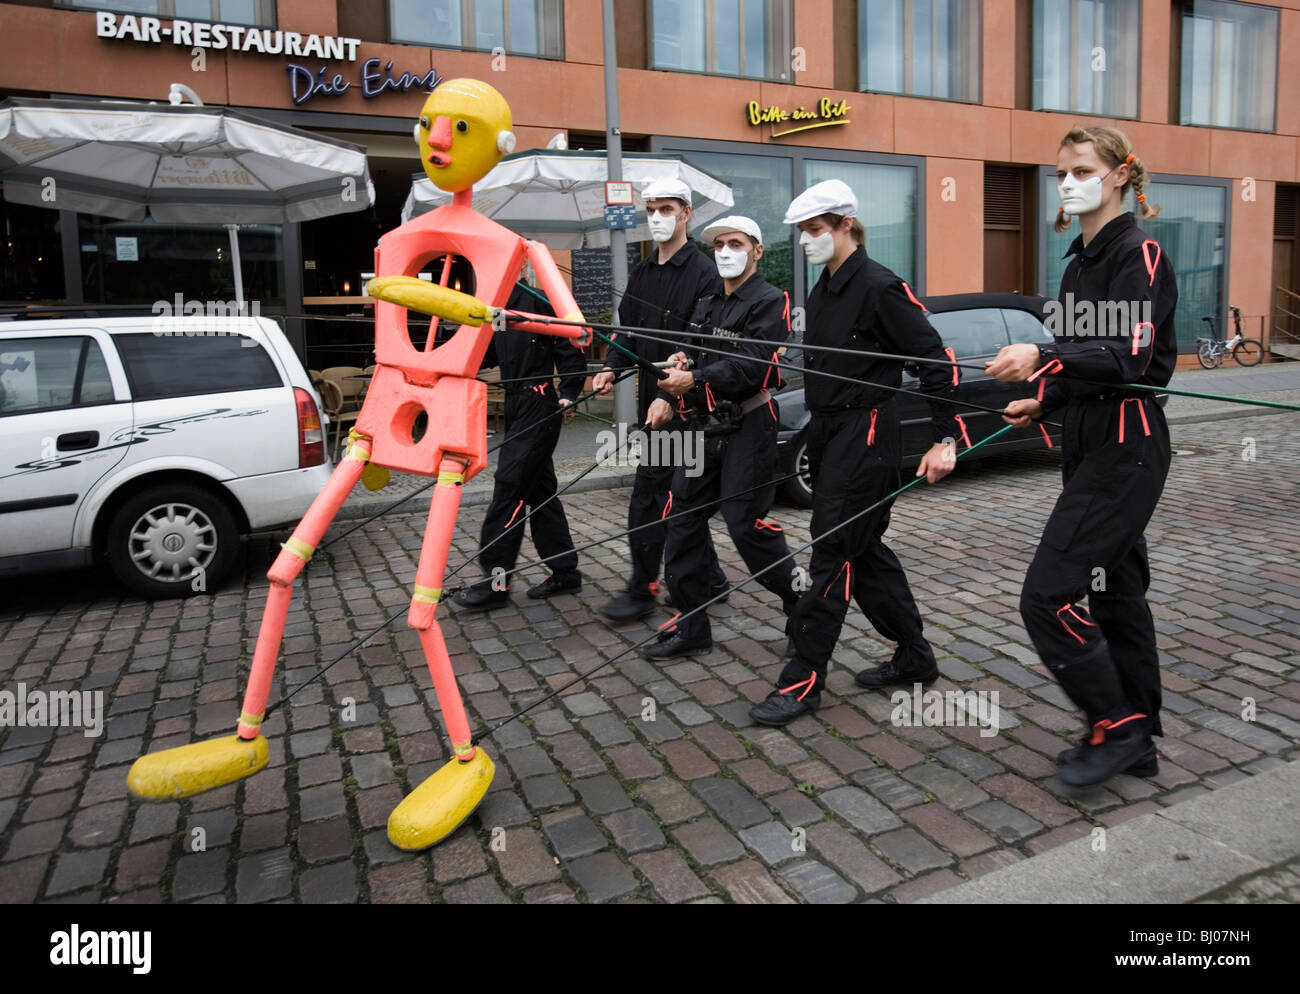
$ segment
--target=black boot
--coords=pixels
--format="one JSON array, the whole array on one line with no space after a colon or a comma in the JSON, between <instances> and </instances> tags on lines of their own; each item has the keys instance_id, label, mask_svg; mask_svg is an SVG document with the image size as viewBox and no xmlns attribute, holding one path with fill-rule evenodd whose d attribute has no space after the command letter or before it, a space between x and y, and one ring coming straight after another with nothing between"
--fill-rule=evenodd
<instances>
[{"instance_id":1,"label":"black boot","mask_svg":"<svg viewBox=\"0 0 1300 994\"><path fill-rule=\"evenodd\" d=\"M783 726L801 715L811 712L820 706L820 694L816 692L809 693L801 699L797 693L783 693L779 690L773 690L764 701L752 708L749 713L751 718L760 724L772 726Z\"/></svg>"},{"instance_id":2,"label":"black boot","mask_svg":"<svg viewBox=\"0 0 1300 994\"><path fill-rule=\"evenodd\" d=\"M509 602L509 590L493 590L492 581L483 581L464 588L453 597L453 602L463 608L470 610L485 611Z\"/></svg>"},{"instance_id":3,"label":"black boot","mask_svg":"<svg viewBox=\"0 0 1300 994\"><path fill-rule=\"evenodd\" d=\"M629 587L597 609L600 614L613 621L630 621L645 617L655 611L657 603L648 586L636 588Z\"/></svg>"},{"instance_id":4,"label":"black boot","mask_svg":"<svg viewBox=\"0 0 1300 994\"><path fill-rule=\"evenodd\" d=\"M1159 772L1158 760L1159 755L1156 747L1153 742L1149 749L1136 761L1122 772L1137 777L1147 778L1157 776ZM1089 746L1091 735L1087 735L1082 740L1080 744L1060 752L1057 757L1057 763L1062 766L1079 760Z\"/></svg>"},{"instance_id":5,"label":"black boot","mask_svg":"<svg viewBox=\"0 0 1300 994\"><path fill-rule=\"evenodd\" d=\"M1116 721L1100 720L1094 727L1094 734L1079 756L1062 766L1058 776L1064 784L1081 787L1099 784L1132 767L1154 749L1150 734L1150 724L1146 715L1132 714Z\"/></svg>"},{"instance_id":6,"label":"black boot","mask_svg":"<svg viewBox=\"0 0 1300 994\"><path fill-rule=\"evenodd\" d=\"M928 684L938 679L940 672L928 643L909 651L899 645L892 658L878 667L863 670L855 675L855 681L858 685L872 689L879 689L889 686L911 686L917 683Z\"/></svg>"},{"instance_id":7,"label":"black boot","mask_svg":"<svg viewBox=\"0 0 1300 994\"><path fill-rule=\"evenodd\" d=\"M555 595L568 592L575 592L581 589L582 585L581 575L576 569L565 572L555 572L543 582L527 591L527 597L534 599L548 598Z\"/></svg>"},{"instance_id":8,"label":"black boot","mask_svg":"<svg viewBox=\"0 0 1300 994\"><path fill-rule=\"evenodd\" d=\"M711 641L701 641L688 639L677 630L661 634L656 642L643 649L641 654L648 660L655 661L673 658L703 655L709 653L712 648Z\"/></svg>"}]
</instances>

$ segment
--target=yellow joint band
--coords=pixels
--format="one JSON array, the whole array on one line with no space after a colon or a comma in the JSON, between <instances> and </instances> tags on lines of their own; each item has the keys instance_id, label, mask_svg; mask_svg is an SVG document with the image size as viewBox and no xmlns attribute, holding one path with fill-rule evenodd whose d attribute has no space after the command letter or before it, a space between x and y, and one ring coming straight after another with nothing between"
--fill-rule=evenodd
<instances>
[{"instance_id":1,"label":"yellow joint band","mask_svg":"<svg viewBox=\"0 0 1300 994\"><path fill-rule=\"evenodd\" d=\"M461 485L465 482L465 477L463 473L444 471L440 471L437 480L437 485Z\"/></svg>"},{"instance_id":2,"label":"yellow joint band","mask_svg":"<svg viewBox=\"0 0 1300 994\"><path fill-rule=\"evenodd\" d=\"M358 433L355 428L349 431L345 454L344 458L351 458L361 462L369 462L370 454L369 446L372 439ZM357 443L365 443L365 447L359 447Z\"/></svg>"},{"instance_id":3,"label":"yellow joint band","mask_svg":"<svg viewBox=\"0 0 1300 994\"><path fill-rule=\"evenodd\" d=\"M441 596L442 588L433 588L415 584L413 590L412 599L423 603L438 604Z\"/></svg>"},{"instance_id":4,"label":"yellow joint band","mask_svg":"<svg viewBox=\"0 0 1300 994\"><path fill-rule=\"evenodd\" d=\"M259 727L263 722L264 718L264 714L252 715L245 711L241 711L240 719L240 723L251 727Z\"/></svg>"},{"instance_id":5,"label":"yellow joint band","mask_svg":"<svg viewBox=\"0 0 1300 994\"><path fill-rule=\"evenodd\" d=\"M453 749L456 756L465 756L470 755L475 751L475 747L470 743L463 744L453 744Z\"/></svg>"},{"instance_id":6,"label":"yellow joint band","mask_svg":"<svg viewBox=\"0 0 1300 994\"><path fill-rule=\"evenodd\" d=\"M576 312L571 312L565 315L561 320L568 322L580 322L584 321L584 317L580 311L574 311Z\"/></svg>"},{"instance_id":7,"label":"yellow joint band","mask_svg":"<svg viewBox=\"0 0 1300 994\"><path fill-rule=\"evenodd\" d=\"M293 553L305 561L309 561L314 553L315 547L295 537L291 537L280 545L282 548Z\"/></svg>"}]
</instances>

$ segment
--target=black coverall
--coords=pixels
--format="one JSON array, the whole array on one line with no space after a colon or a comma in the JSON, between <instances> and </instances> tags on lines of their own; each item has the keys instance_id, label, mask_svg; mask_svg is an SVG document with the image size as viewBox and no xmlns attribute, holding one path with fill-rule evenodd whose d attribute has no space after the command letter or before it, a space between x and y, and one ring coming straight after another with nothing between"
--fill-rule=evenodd
<instances>
[{"instance_id":1,"label":"black coverall","mask_svg":"<svg viewBox=\"0 0 1300 994\"><path fill-rule=\"evenodd\" d=\"M801 697L823 689L828 663L839 637L851 594L877 632L898 644L894 658L903 672L930 668L934 655L923 635L921 619L901 565L881 539L889 524L891 502L826 536L818 538L899 487L902 450L901 426L895 394L872 385L901 386L903 361L811 351L805 353L805 398L812 417L806 433L813 487L811 585L795 606L792 623L795 654L779 677L778 690ZM948 360L941 341L906 283L858 247L832 276L827 268L808 297L806 344ZM919 371L922 389L930 398L934 441L957 438L952 405L941 399L954 396L953 366L924 364ZM864 381L854 384L817 375L820 370Z\"/></svg>"},{"instance_id":2,"label":"black coverall","mask_svg":"<svg viewBox=\"0 0 1300 994\"><path fill-rule=\"evenodd\" d=\"M1149 571L1144 533L1162 491L1172 456L1166 419L1153 394L1123 390L1127 383L1167 386L1178 358L1173 316L1178 295L1172 263L1136 224L1132 213L1125 213L1106 224L1086 247L1077 236L1066 255L1074 255L1063 276L1059 300L1074 298L1053 346L1040 349L1047 370L1041 394L1045 417L1063 408L1063 490L1048 520L1025 580L1020 603L1022 618L1035 647L1068 696L1085 712L1090 726L1140 713L1151 719L1152 734L1162 734L1158 716L1161 698L1155 630L1146 598ZM1098 306L1089 328L1069 319L1083 301ZM1077 603L1087 594L1088 609Z\"/></svg>"},{"instance_id":3,"label":"black coverall","mask_svg":"<svg viewBox=\"0 0 1300 994\"><path fill-rule=\"evenodd\" d=\"M775 398L744 414L736 432L704 438L702 467L677 466L672 479L671 508L674 516L729 494L740 494L721 503L721 509L732 539L751 573L786 559L760 576L759 583L780 597L787 612L799 597L792 584L793 563L780 525L764 520L773 500L778 422ZM789 335L789 304L787 295L756 273L729 295L719 289L700 300L691 321L714 336L696 343L732 353L726 356L687 347L696 386L684 399L702 415L717 407L716 401L745 402L778 385L779 369L765 363L777 361L777 350ZM682 615L708 601L712 593L708 567L715 559L708 544L709 520L717 507L667 520L664 572L675 606ZM711 627L705 611L676 623L681 636L692 641L711 641ZM763 339L768 345L732 342L735 337ZM676 405L678 399L661 392L660 396Z\"/></svg>"},{"instance_id":4,"label":"black coverall","mask_svg":"<svg viewBox=\"0 0 1300 994\"><path fill-rule=\"evenodd\" d=\"M500 365L502 381L531 376L528 382L505 383L505 442L499 452L492 500L482 524L480 562L485 574L491 575L495 567L510 571L516 565L524 534L523 523L527 515L535 547L543 558L558 556L546 563L555 574L576 570L577 556L560 499L546 501L559 489L552 459L562 426L553 378L557 369L562 377L559 396L572 402L579 396L586 374L585 354L568 339L507 328L496 331L482 364L482 369ZM555 312L542 300L516 286L506 306L552 317ZM539 508L528 516L526 509Z\"/></svg>"},{"instance_id":5,"label":"black coverall","mask_svg":"<svg viewBox=\"0 0 1300 994\"><path fill-rule=\"evenodd\" d=\"M697 301L721 284L715 265L693 242L687 242L662 265L655 250L633 268L618 312L622 325L663 330L655 337L672 338L675 330L697 331L686 326ZM662 520L675 467L642 464L636 469L628 512L629 530ZM633 567L628 588L650 594L650 585L658 579L666 535L663 526L642 528L628 536ZM634 332L618 332L613 339L637 355L653 362L665 361L692 340L683 338L677 345L637 337ZM677 418L662 429L648 432L647 449L652 452L685 451L676 447L682 440L661 438L660 433L684 431L685 422ZM642 371L638 378L638 423L644 426L649 406L659 393L654 379ZM635 364L632 359L611 345L606 356L606 366L617 372ZM716 588L727 583L709 539L711 586Z\"/></svg>"}]
</instances>

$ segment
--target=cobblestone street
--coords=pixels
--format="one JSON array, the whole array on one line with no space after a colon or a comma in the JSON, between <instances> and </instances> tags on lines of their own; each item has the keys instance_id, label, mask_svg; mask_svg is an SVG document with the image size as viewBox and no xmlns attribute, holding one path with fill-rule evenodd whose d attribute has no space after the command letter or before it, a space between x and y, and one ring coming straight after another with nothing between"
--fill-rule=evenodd
<instances>
[{"instance_id":1,"label":"cobblestone street","mask_svg":"<svg viewBox=\"0 0 1300 994\"><path fill-rule=\"evenodd\" d=\"M0 586L0 689L104 690L107 713L103 736L43 727L0 728L0 900L115 902L911 902L1095 831L1300 758L1300 443L1293 414L1173 426L1175 455L1165 494L1148 532L1166 704L1159 776L1075 791L1056 780L1054 756L1080 734L1083 722L1037 660L1017 614L1021 579L1060 484L1055 452L994 457L901 497L888 540L909 574L944 676L928 690L997 691L1001 730L892 724L890 695L857 688L852 674L890 651L853 606L818 711L778 730L752 725L746 711L772 689L784 643L779 603L753 584L712 610L715 650L707 656L653 666L633 652L487 739L497 778L480 808L450 839L422 854L401 853L388 842L384 825L394 805L449 758L420 644L402 619L306 686L266 723L271 764L251 779L176 803L144 804L127 795L126 770L138 754L234 732L276 544L256 540L243 577L212 596L151 604L129 598L99 573L40 577ZM510 606L480 616L438 609L472 721L491 725L647 636L671 611L625 627L606 624L594 608L622 585L626 543L622 538L582 553L583 592L544 603L522 593L545 575L535 568L519 576ZM378 520L314 557L297 587L271 700L276 701L409 601L425 517L409 514ZM576 543L624 529L626 488L565 496ZM1295 865L1274 879L1230 889L1223 900L1295 899ZM465 507L451 565L474 556L483 505ZM808 513L779 504L772 512L793 544L808 541ZM713 522L717 550L733 580L745 572L718 515ZM478 575L473 564L448 586Z\"/></svg>"}]
</instances>

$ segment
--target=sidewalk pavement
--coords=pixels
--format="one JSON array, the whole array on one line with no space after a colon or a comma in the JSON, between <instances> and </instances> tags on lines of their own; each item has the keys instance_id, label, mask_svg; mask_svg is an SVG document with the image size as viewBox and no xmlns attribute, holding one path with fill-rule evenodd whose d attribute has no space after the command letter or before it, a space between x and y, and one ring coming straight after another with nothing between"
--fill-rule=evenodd
<instances>
[{"instance_id":1,"label":"sidewalk pavement","mask_svg":"<svg viewBox=\"0 0 1300 994\"><path fill-rule=\"evenodd\" d=\"M1258 900L1300 904L1300 760L1109 828L1098 827L1081 837L1042 854L940 892L918 903L1068 903L1089 904L1144 903L1252 903Z\"/></svg>"},{"instance_id":2,"label":"sidewalk pavement","mask_svg":"<svg viewBox=\"0 0 1300 994\"><path fill-rule=\"evenodd\" d=\"M1169 384L1171 388L1211 394L1243 397L1300 405L1300 362L1281 362L1250 368L1223 368L1215 370L1180 370ZM564 426L554 457L557 476L561 486L592 466L600 450L600 434L611 426L579 416ZM352 493L337 517L341 520L367 517L430 485L429 479L394 473L388 487L374 493L359 487ZM1268 408L1201 399L1170 396L1165 408L1169 424L1191 423L1252 416L1270 412ZM596 468L566 492L574 494L631 485L635 467L614 465L612 461ZM485 504L490 500L496 462L493 454L488 468L464 486L462 506ZM597 398L583 406L588 413L607 420L613 417L612 399ZM426 491L400 507L400 513L426 513L430 499ZM499 431L488 438L489 448L505 436Z\"/></svg>"}]
</instances>

